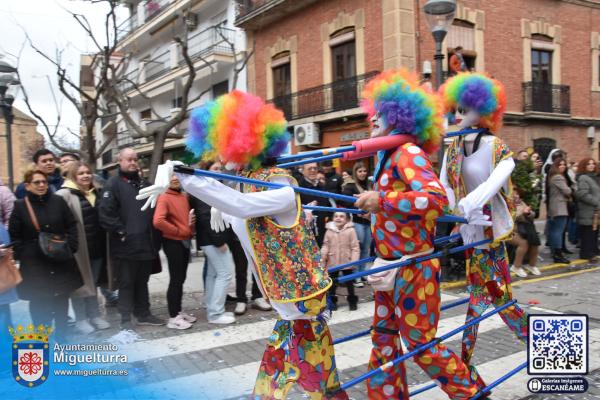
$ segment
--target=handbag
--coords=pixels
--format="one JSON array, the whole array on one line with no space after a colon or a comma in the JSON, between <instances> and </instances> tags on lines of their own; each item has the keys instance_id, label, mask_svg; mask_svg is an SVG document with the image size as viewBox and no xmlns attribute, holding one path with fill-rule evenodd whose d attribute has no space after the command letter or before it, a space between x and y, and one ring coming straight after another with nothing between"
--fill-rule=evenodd
<instances>
[{"instance_id":1,"label":"handbag","mask_svg":"<svg viewBox=\"0 0 600 400\"><path fill-rule=\"evenodd\" d=\"M12 254L12 250L8 249L4 256L0 257L0 293L2 293L17 286L23 280L21 274L14 261Z\"/></svg>"},{"instance_id":2,"label":"handbag","mask_svg":"<svg viewBox=\"0 0 600 400\"><path fill-rule=\"evenodd\" d=\"M50 259L59 262L66 261L73 258L73 255L67 241L66 235L41 231L39 224L28 198L25 196L25 202L32 222L38 234L38 244L43 254Z\"/></svg>"}]
</instances>

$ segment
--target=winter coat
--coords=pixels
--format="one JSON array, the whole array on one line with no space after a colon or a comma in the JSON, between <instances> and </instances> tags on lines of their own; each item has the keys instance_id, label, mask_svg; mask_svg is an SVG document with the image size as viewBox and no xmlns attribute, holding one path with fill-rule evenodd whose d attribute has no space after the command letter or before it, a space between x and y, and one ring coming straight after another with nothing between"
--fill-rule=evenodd
<instances>
[{"instance_id":1,"label":"winter coat","mask_svg":"<svg viewBox=\"0 0 600 400\"><path fill-rule=\"evenodd\" d=\"M13 248L15 259L20 260L20 271L24 281L17 287L20 298L28 300L61 294L67 294L82 286L83 282L82 278L74 258L70 260L59 262L50 259L43 254L38 244L38 234L31 220L25 201L21 199L15 202L15 206L9 222L9 232L14 244ZM41 197L27 191L26 195L30 201L41 230L46 232L66 235L68 245L74 254L78 248L77 223L71 211L63 198L49 192Z\"/></svg>"},{"instance_id":2,"label":"winter coat","mask_svg":"<svg viewBox=\"0 0 600 400\"><path fill-rule=\"evenodd\" d=\"M192 196L189 199L191 209L192 207L195 211L196 219L196 236L197 246L208 246L212 245L218 247L220 247L230 241L234 235L232 229L228 228L222 232L217 232L211 229L210 221L211 217L211 208L208 204Z\"/></svg>"},{"instance_id":3,"label":"winter coat","mask_svg":"<svg viewBox=\"0 0 600 400\"><path fill-rule=\"evenodd\" d=\"M0 177L0 223L6 227L8 226L9 219L13 209L14 203L16 199L14 195L8 187L4 185L4 183Z\"/></svg>"},{"instance_id":4,"label":"winter coat","mask_svg":"<svg viewBox=\"0 0 600 400\"><path fill-rule=\"evenodd\" d=\"M324 190L331 193L341 193L342 187L342 177L333 171L325 175L326 179L324 186Z\"/></svg>"},{"instance_id":5,"label":"winter coat","mask_svg":"<svg viewBox=\"0 0 600 400\"><path fill-rule=\"evenodd\" d=\"M154 227L162 233L163 237L172 240L189 240L192 236L192 228L189 223L190 204L187 195L179 191L168 189L164 194L160 195L157 201L156 209L154 214L153 221Z\"/></svg>"},{"instance_id":6,"label":"winter coat","mask_svg":"<svg viewBox=\"0 0 600 400\"><path fill-rule=\"evenodd\" d=\"M559 174L551 176L549 183L548 216L551 218L559 216L569 216L567 204L571 197L572 191L568 185L565 177Z\"/></svg>"},{"instance_id":7,"label":"winter coat","mask_svg":"<svg viewBox=\"0 0 600 400\"><path fill-rule=\"evenodd\" d=\"M77 290L73 295L77 297L93 296L96 292L96 282L94 281L91 266L91 259L105 258L106 253L106 249L96 250L93 258L90 251L93 248L97 248L101 245L105 246L105 234L99 223L98 212L98 202L94 207L78 189L74 189L70 187L64 187L55 193L64 199L75 218L77 224L78 248L74 256L83 280L84 286Z\"/></svg>"},{"instance_id":8,"label":"winter coat","mask_svg":"<svg viewBox=\"0 0 600 400\"><path fill-rule=\"evenodd\" d=\"M593 225L593 215L600 212L600 187L596 180L596 174L592 173L593 174L582 174L578 176L578 188L576 192L576 198L578 210L577 213L577 223L580 225L584 225L589 226Z\"/></svg>"},{"instance_id":9,"label":"winter coat","mask_svg":"<svg viewBox=\"0 0 600 400\"><path fill-rule=\"evenodd\" d=\"M144 261L157 260L161 241L160 232L154 229L152 222L154 209L150 207L144 211L140 211L146 200L136 200L139 190L150 185L147 181L141 179L137 173L127 173L119 170L119 174L110 178L106 183L99 206L100 225L109 233L110 254L117 259Z\"/></svg>"},{"instance_id":10,"label":"winter coat","mask_svg":"<svg viewBox=\"0 0 600 400\"><path fill-rule=\"evenodd\" d=\"M340 229L332 222L328 222L321 252L321 263L328 268L334 266L358 260L360 255L360 245L352 222L348 222Z\"/></svg>"},{"instance_id":11,"label":"winter coat","mask_svg":"<svg viewBox=\"0 0 600 400\"><path fill-rule=\"evenodd\" d=\"M342 194L349 196L354 196L366 191L370 190L370 188L364 188L352 178L349 178L342 187ZM370 218L366 218L358 214L353 216L353 222L357 224L366 225L370 225L371 223ZM345 203L345 206L354 208L354 204Z\"/></svg>"}]
</instances>

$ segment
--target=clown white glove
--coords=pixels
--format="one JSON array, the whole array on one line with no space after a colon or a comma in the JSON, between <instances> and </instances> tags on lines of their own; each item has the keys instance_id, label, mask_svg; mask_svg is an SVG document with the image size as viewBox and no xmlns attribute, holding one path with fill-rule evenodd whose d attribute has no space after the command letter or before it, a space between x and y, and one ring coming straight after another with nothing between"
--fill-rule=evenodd
<instances>
[{"instance_id":1,"label":"clown white glove","mask_svg":"<svg viewBox=\"0 0 600 400\"><path fill-rule=\"evenodd\" d=\"M154 184L148 187L141 189L136 197L136 200L142 200L147 199L147 200L141 209L143 211L150 207L154 208L156 204L158 196L163 193L168 189L173 171L175 165L185 165L180 161L173 161L169 160L166 162L158 166Z\"/></svg>"},{"instance_id":2,"label":"clown white glove","mask_svg":"<svg viewBox=\"0 0 600 400\"><path fill-rule=\"evenodd\" d=\"M464 245L467 245L472 243L476 241L477 233L477 227L474 225L470 225L464 224L460 226L459 231L461 235Z\"/></svg>"},{"instance_id":3,"label":"clown white glove","mask_svg":"<svg viewBox=\"0 0 600 400\"><path fill-rule=\"evenodd\" d=\"M466 202L467 198L464 198L459 202L458 207L459 211L464 217L468 222L468 224L473 225L491 226L492 224L489 216L484 214L482 208L478 207L472 209L467 201Z\"/></svg>"},{"instance_id":4,"label":"clown white glove","mask_svg":"<svg viewBox=\"0 0 600 400\"><path fill-rule=\"evenodd\" d=\"M230 223L226 221L223 219L221 211L213 207L211 207L211 218L210 223L211 229L215 231L216 232L222 232L226 230L226 228L230 228Z\"/></svg>"}]
</instances>

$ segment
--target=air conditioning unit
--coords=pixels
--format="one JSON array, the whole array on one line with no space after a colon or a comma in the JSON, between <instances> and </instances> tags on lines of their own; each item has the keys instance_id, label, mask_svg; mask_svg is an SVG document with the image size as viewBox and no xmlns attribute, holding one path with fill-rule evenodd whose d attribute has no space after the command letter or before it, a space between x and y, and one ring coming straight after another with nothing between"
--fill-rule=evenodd
<instances>
[{"instance_id":1,"label":"air conditioning unit","mask_svg":"<svg viewBox=\"0 0 600 400\"><path fill-rule=\"evenodd\" d=\"M294 142L296 146L305 145L312 145L320 143L319 136L319 126L314 123L307 123L294 126Z\"/></svg>"},{"instance_id":2,"label":"air conditioning unit","mask_svg":"<svg viewBox=\"0 0 600 400\"><path fill-rule=\"evenodd\" d=\"M186 26L188 31L192 31L196 29L198 25L198 15L194 13L189 13L184 16Z\"/></svg>"}]
</instances>

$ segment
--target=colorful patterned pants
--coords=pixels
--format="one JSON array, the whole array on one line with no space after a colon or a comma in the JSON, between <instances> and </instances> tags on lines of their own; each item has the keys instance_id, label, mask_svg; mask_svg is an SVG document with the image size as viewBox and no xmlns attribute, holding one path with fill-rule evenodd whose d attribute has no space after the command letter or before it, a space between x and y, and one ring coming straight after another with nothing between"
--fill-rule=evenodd
<instances>
[{"instance_id":1,"label":"colorful patterned pants","mask_svg":"<svg viewBox=\"0 0 600 400\"><path fill-rule=\"evenodd\" d=\"M319 315L325 310L326 302L326 296L322 294L315 298L295 303L298 308L307 315L307 318L315 317L315 319L296 320L291 321L279 319L276 323L262 359L253 394L252 399L257 400L286 399L290 389L296 382L309 395L311 400L331 399L338 400L348 400L347 394L339 389L340 384L336 366L333 343L327 322Z\"/></svg>"},{"instance_id":2,"label":"colorful patterned pants","mask_svg":"<svg viewBox=\"0 0 600 400\"><path fill-rule=\"evenodd\" d=\"M470 299L466 319L466 323L484 313L489 306L500 307L512 299L512 295L510 275L508 271L508 264L505 245L502 243L489 249L471 249L467 250L468 265L467 263L468 290L470 294ZM520 340L527 341L527 314L516 304L505 309L499 313L501 318ZM462 360L469 366L477 338L478 323L464 330L462 341ZM471 370L476 370L471 365Z\"/></svg>"},{"instance_id":3,"label":"colorful patterned pants","mask_svg":"<svg viewBox=\"0 0 600 400\"><path fill-rule=\"evenodd\" d=\"M435 259L401 268L397 274L394 290L387 292L375 291L375 311L373 323L372 338L373 347L369 363L369 370L377 368L402 355L403 351L399 341L398 332L409 351L434 339L436 335L440 309L439 270L439 261ZM431 378L435 380L451 399L465 399L471 397L477 393L476 375L472 377L469 370L459 357L440 343L414 356L414 360ZM405 368L402 362L374 376L367 381L367 391L369 400L392 399L409 399Z\"/></svg>"}]
</instances>

